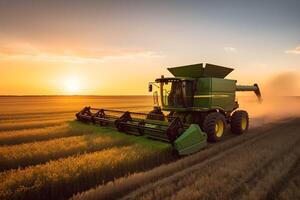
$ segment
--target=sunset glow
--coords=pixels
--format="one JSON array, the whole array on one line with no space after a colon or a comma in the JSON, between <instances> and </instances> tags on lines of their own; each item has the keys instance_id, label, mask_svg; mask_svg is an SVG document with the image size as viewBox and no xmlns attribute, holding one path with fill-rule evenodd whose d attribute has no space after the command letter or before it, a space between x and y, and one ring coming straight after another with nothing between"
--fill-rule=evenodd
<instances>
[{"instance_id":1,"label":"sunset glow","mask_svg":"<svg viewBox=\"0 0 300 200\"><path fill-rule=\"evenodd\" d=\"M74 78L70 77L72 78L67 78L64 83L64 88L65 86L66 93L73 94L79 93L81 88L79 81L75 78Z\"/></svg>"},{"instance_id":2,"label":"sunset glow","mask_svg":"<svg viewBox=\"0 0 300 200\"><path fill-rule=\"evenodd\" d=\"M235 69L229 78L236 79L242 84L252 84L253 80L261 85L267 84L275 76L285 73L290 73L300 76L300 27L299 2L295 1L278 3L272 2L267 2L256 4L251 1L235 3L230 6L223 1L218 2L196 1L167 3L162 1L156 4L149 1L125 3L117 3L113 1L81 1L69 3L65 1L58 2L48 1L29 2L25 1L0 1L0 95L64 94L119 95L133 94L142 95L148 95L147 88L148 82L162 75L168 76L167 67L171 67L202 62L221 65ZM295 95L300 95L300 91L295 90ZM67 7L69 12L64 12Z\"/></svg>"}]
</instances>

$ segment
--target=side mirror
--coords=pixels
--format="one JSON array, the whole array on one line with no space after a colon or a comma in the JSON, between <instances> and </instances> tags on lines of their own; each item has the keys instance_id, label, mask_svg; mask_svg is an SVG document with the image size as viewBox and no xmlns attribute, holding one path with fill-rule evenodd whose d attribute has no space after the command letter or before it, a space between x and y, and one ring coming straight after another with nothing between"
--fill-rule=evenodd
<instances>
[{"instance_id":1,"label":"side mirror","mask_svg":"<svg viewBox=\"0 0 300 200\"><path fill-rule=\"evenodd\" d=\"M148 91L151 92L152 92L152 84L150 82L149 85Z\"/></svg>"}]
</instances>

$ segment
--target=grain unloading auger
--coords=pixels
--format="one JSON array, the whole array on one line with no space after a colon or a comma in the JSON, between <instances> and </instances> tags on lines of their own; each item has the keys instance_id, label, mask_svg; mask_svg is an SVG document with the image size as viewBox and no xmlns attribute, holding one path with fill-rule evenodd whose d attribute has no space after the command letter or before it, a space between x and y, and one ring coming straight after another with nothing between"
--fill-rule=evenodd
<instances>
[{"instance_id":1,"label":"grain unloading auger","mask_svg":"<svg viewBox=\"0 0 300 200\"><path fill-rule=\"evenodd\" d=\"M149 84L149 90L151 93L154 85L157 89L153 94L155 107L150 113L143 113L86 107L76 114L77 119L84 122L93 123L102 126L113 126L119 131L139 136L143 136L168 142L172 144L173 148L177 151L179 155L187 155L196 152L205 146L207 142L216 142L222 139L226 130L227 125L230 125L232 133L241 134L248 130L249 122L248 112L241 110L237 110L239 105L236 99L236 91L254 91L260 102L261 96L258 85L246 86L236 85L236 80L224 79L233 69L206 63L205 67L201 64L190 65L172 68L167 68L175 77L166 77L162 76ZM163 112L169 112L166 116Z\"/></svg>"}]
</instances>

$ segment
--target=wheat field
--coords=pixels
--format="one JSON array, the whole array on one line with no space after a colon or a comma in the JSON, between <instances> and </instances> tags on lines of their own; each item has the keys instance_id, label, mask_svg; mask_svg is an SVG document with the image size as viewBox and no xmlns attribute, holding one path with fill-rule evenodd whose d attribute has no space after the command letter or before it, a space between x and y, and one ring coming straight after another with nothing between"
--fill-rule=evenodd
<instances>
[{"instance_id":1,"label":"wheat field","mask_svg":"<svg viewBox=\"0 0 300 200\"><path fill-rule=\"evenodd\" d=\"M237 137L229 134L224 141L214 144L209 144L204 150L192 155L179 158L173 154L170 144L162 142L120 133L112 128L108 128L82 123L75 120L75 113L84 106L88 106L147 112L151 109L151 97L136 96L124 97L102 97L59 96L55 97L0 97L0 199L68 199L79 200L114 199L141 199L145 200L156 199L274 199L299 199L300 133L300 118L296 116L275 121L268 120L264 125L253 128L246 134ZM261 122L261 116L253 119Z\"/></svg>"}]
</instances>

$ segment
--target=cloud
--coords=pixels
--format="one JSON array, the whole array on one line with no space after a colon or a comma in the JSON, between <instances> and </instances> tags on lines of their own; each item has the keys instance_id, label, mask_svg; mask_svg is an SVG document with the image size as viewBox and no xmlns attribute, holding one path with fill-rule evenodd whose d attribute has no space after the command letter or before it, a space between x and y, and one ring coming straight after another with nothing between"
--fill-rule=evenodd
<instances>
[{"instance_id":1,"label":"cloud","mask_svg":"<svg viewBox=\"0 0 300 200\"><path fill-rule=\"evenodd\" d=\"M24 59L34 61L56 62L77 63L104 62L112 60L118 60L123 59L130 60L128 59L151 58L163 58L164 56L163 54L158 52L145 50L106 50L87 48L78 49L54 48L41 48L34 46L30 44L24 44L20 44L7 46L0 46L0 59L5 60L17 60Z\"/></svg>"},{"instance_id":2,"label":"cloud","mask_svg":"<svg viewBox=\"0 0 300 200\"><path fill-rule=\"evenodd\" d=\"M286 50L285 53L292 54L300 54L300 46L299 46L294 49L290 50Z\"/></svg>"},{"instance_id":3,"label":"cloud","mask_svg":"<svg viewBox=\"0 0 300 200\"><path fill-rule=\"evenodd\" d=\"M224 47L224 50L228 52L236 52L236 48L232 47Z\"/></svg>"}]
</instances>

